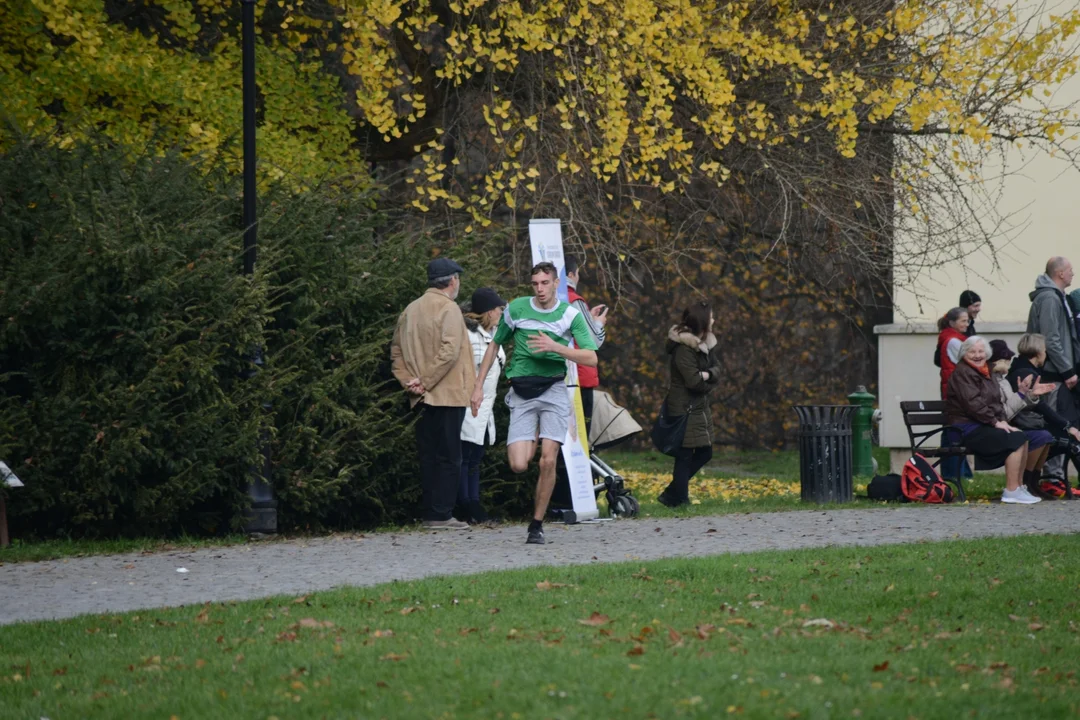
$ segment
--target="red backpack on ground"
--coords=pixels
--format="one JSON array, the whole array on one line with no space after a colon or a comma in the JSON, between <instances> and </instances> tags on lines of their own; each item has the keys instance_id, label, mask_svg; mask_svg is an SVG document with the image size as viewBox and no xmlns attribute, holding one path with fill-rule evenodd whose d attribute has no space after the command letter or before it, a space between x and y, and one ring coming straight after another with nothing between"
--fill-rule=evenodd
<instances>
[{"instance_id":1,"label":"red backpack on ground","mask_svg":"<svg viewBox=\"0 0 1080 720\"><path fill-rule=\"evenodd\" d=\"M937 504L953 502L954 497L953 491L942 479L936 470L927 459L920 454L916 453L905 463L901 476L901 492L908 501Z\"/></svg>"}]
</instances>

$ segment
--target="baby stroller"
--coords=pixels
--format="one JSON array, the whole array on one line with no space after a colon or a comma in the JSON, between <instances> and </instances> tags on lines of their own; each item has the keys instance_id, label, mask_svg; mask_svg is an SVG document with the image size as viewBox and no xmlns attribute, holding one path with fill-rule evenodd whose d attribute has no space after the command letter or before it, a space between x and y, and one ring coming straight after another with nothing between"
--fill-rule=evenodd
<instances>
[{"instance_id":1,"label":"baby stroller","mask_svg":"<svg viewBox=\"0 0 1080 720\"><path fill-rule=\"evenodd\" d=\"M595 483L593 489L598 500L603 493L612 517L619 518L636 516L639 510L639 504L625 485L625 479L599 456L598 451L618 445L642 430L626 409L615 404L608 393L596 390L594 394L593 415L589 435L590 466ZM562 519L573 507L566 471L560 455L555 488L553 492L549 513L553 518Z\"/></svg>"}]
</instances>

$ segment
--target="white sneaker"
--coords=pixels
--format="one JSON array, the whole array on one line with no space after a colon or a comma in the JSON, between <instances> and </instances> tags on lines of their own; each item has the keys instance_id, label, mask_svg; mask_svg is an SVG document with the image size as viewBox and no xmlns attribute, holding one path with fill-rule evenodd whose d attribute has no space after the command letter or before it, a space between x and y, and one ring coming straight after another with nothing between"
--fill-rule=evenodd
<instances>
[{"instance_id":1,"label":"white sneaker","mask_svg":"<svg viewBox=\"0 0 1080 720\"><path fill-rule=\"evenodd\" d=\"M1007 489L1002 492L1001 503L1016 504L1035 504L1041 502L1041 498L1035 497L1022 485L1016 490L1011 491Z\"/></svg>"}]
</instances>

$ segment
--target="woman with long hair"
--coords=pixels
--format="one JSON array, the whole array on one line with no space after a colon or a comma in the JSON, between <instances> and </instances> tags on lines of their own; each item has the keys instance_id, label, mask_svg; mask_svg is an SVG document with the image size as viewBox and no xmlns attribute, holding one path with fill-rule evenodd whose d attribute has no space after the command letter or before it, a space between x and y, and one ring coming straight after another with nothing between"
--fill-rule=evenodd
<instances>
[{"instance_id":1,"label":"woman with long hair","mask_svg":"<svg viewBox=\"0 0 1080 720\"><path fill-rule=\"evenodd\" d=\"M496 431L494 419L494 404L497 393L499 379L506 362L505 354L500 346L495 360L485 378L477 378L477 383L483 385L484 399L475 418L471 412L466 412L461 430L462 452L461 478L458 495L458 504L463 507L466 521L476 525L491 521L480 500L480 466L485 454L485 445L496 443ZM479 368L486 352L493 339L493 332L499 321L506 303L493 288L478 288L473 294L470 301L463 305L463 313L472 350L475 368Z\"/></svg>"},{"instance_id":2,"label":"woman with long hair","mask_svg":"<svg viewBox=\"0 0 1080 720\"><path fill-rule=\"evenodd\" d=\"M939 331L937 343L938 353L940 357L940 390L942 400L946 399L948 382L959 361L959 351L962 344L967 338L966 333L970 322L967 310L963 307L954 307L938 320L937 326Z\"/></svg>"},{"instance_id":3,"label":"woman with long hair","mask_svg":"<svg viewBox=\"0 0 1080 720\"><path fill-rule=\"evenodd\" d=\"M713 313L709 302L699 301L688 307L682 314L681 322L670 329L666 344L666 351L669 357L670 382L666 398L667 413L672 416L688 415L682 446L675 455L672 481L657 499L660 503L672 508L689 503L688 482L712 458L713 427L708 393L718 384L720 368L714 352L718 342L712 332Z\"/></svg>"},{"instance_id":4,"label":"woman with long hair","mask_svg":"<svg viewBox=\"0 0 1080 720\"><path fill-rule=\"evenodd\" d=\"M942 400L946 399L948 383L959 361L959 353L962 343L966 340L970 319L966 307L954 307L938 320L937 326L939 331L936 350L934 356L940 368L940 395ZM940 468L943 477L958 480L972 477L972 472L965 457L949 457L942 460ZM942 443L947 446L955 446L959 438L955 431L947 429L942 435Z\"/></svg>"}]
</instances>

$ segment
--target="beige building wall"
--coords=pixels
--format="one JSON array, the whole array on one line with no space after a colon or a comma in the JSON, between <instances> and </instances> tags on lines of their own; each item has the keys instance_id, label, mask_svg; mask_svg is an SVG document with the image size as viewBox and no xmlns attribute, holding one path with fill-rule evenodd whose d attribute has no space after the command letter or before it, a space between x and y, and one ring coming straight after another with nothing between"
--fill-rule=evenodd
<instances>
[{"instance_id":1,"label":"beige building wall","mask_svg":"<svg viewBox=\"0 0 1080 720\"><path fill-rule=\"evenodd\" d=\"M984 308L975 323L980 335L1005 339L1013 349L1025 328L1030 301L1028 296L1051 255L1064 255L1080 264L1080 173L1059 158L1030 151L1012 151L1007 161L1008 173L998 181L1001 191L1000 213L1012 216L1013 231L996 239L994 252L984 249L952 264L944 265L922 275L917 283L907 284L899 271L894 286L895 324L876 327L879 356L879 406L882 411L881 444L893 450L893 472L906 460L910 446L899 408L900 400L939 399L939 370L932 362L937 333L935 320L957 304L962 290L971 288L981 296ZM1058 91L1057 102L1080 101L1080 78L1075 77ZM990 176L1001 170L999 166L989 168Z\"/></svg>"}]
</instances>

